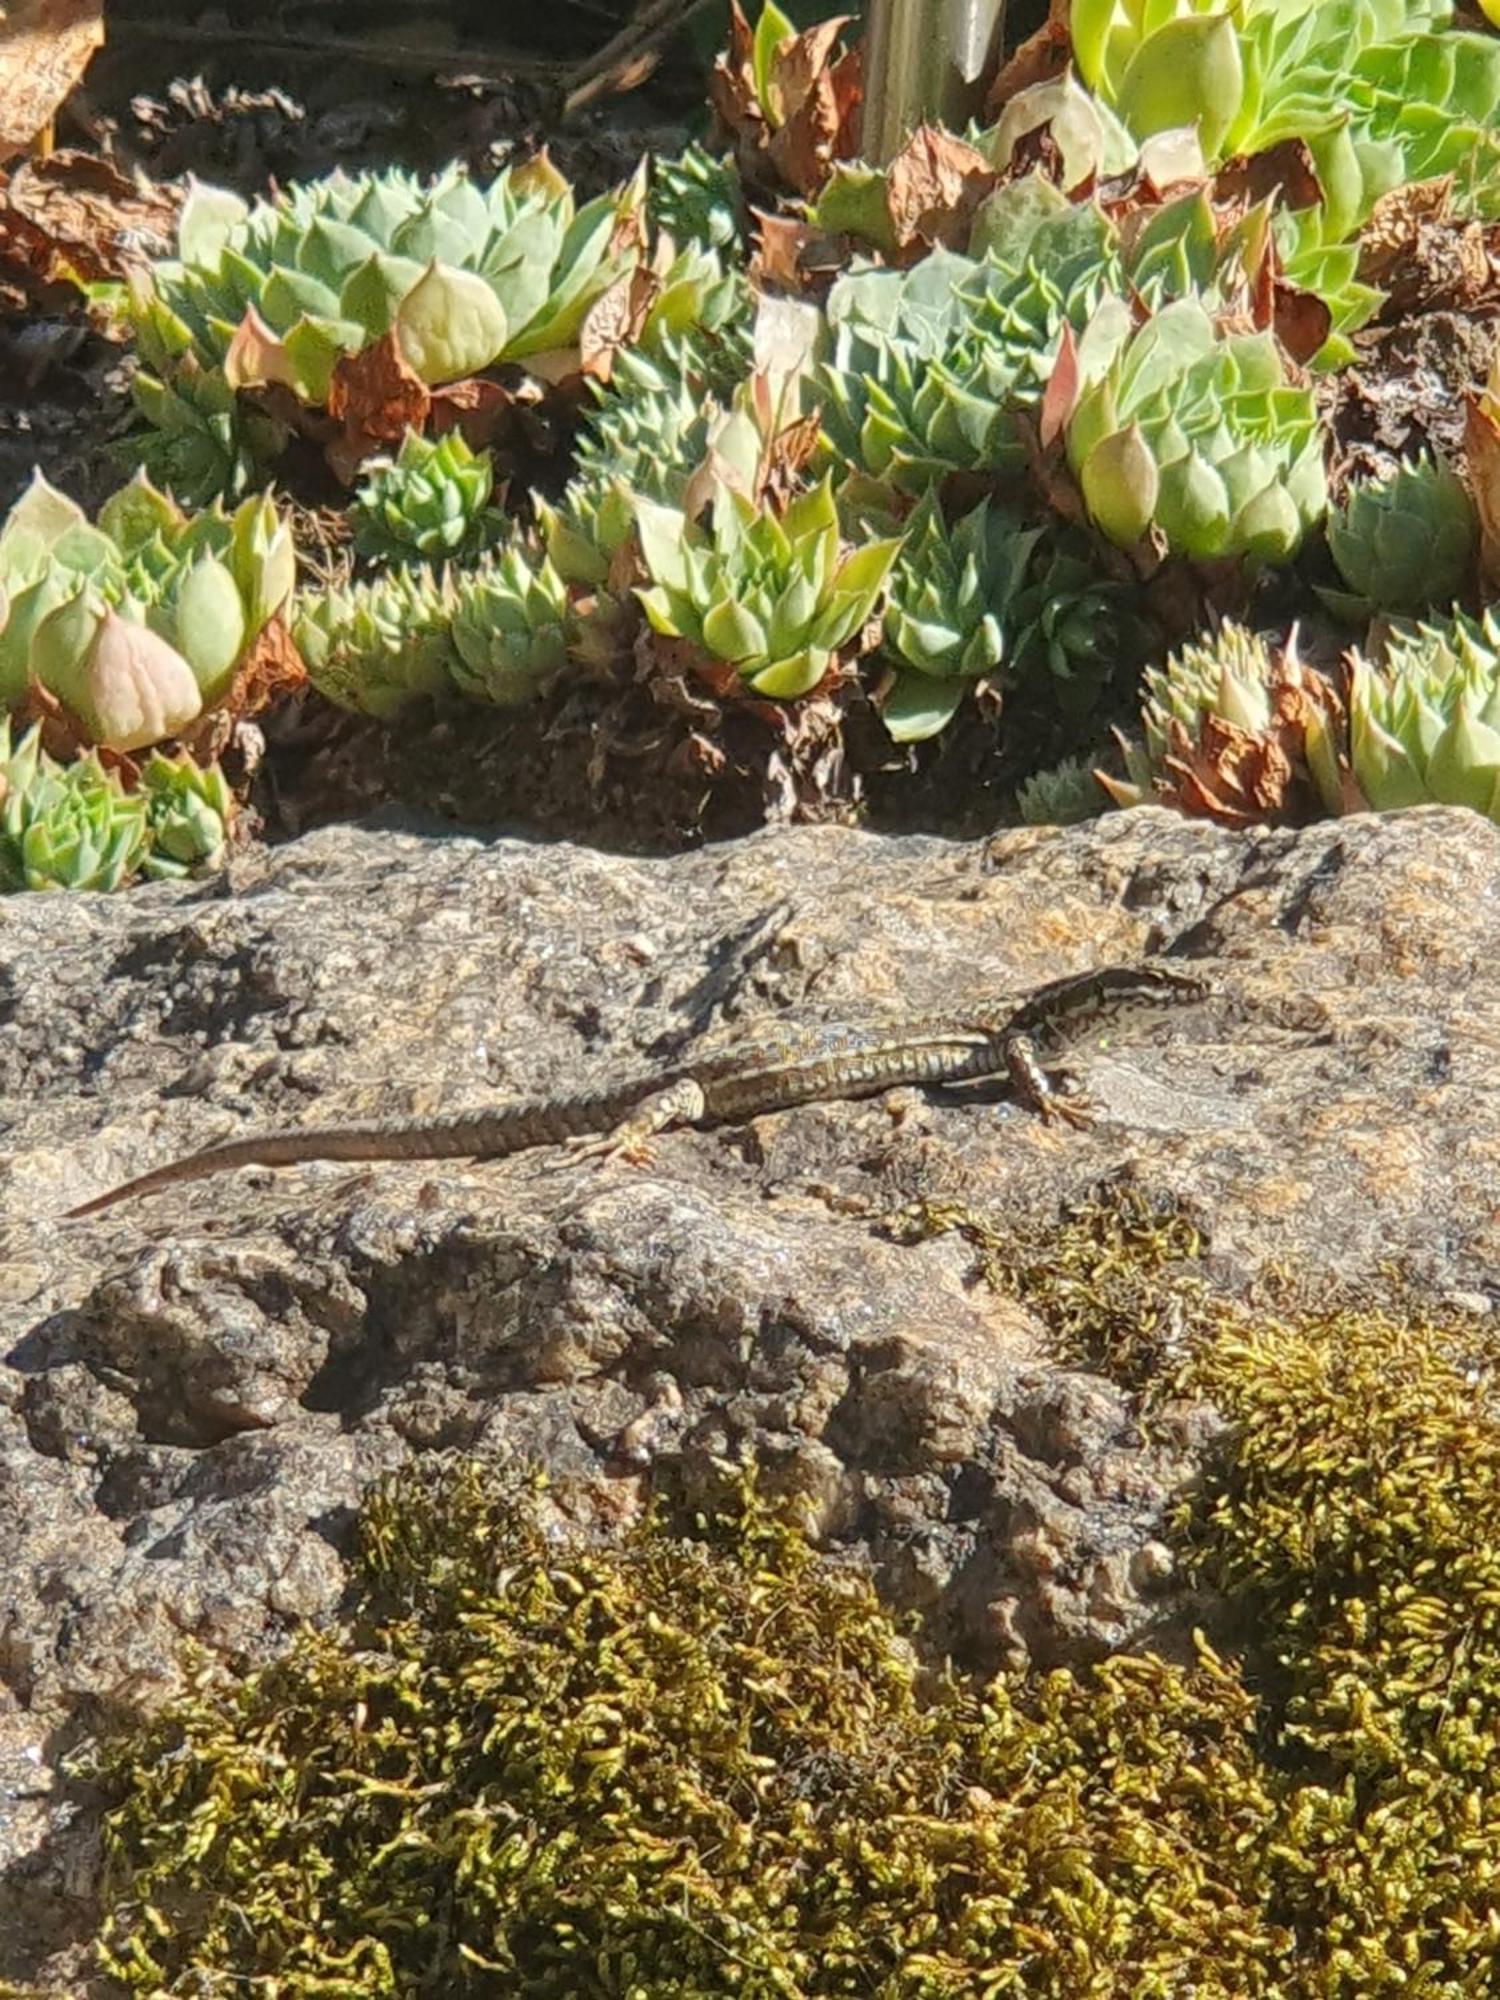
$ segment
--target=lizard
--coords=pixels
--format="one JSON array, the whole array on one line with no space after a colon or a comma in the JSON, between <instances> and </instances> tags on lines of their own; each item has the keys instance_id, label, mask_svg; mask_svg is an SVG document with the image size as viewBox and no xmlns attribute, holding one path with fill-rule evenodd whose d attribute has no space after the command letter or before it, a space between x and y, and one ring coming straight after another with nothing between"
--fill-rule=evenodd
<instances>
[{"instance_id":1,"label":"lizard","mask_svg":"<svg viewBox=\"0 0 1500 2000\"><path fill-rule=\"evenodd\" d=\"M949 1085L1005 1076L1017 1098L1042 1115L1082 1125L1092 1122L1083 1100L1057 1089L1039 1051L1137 1007L1203 999L1212 989L1206 980L1172 967L1107 965L1048 983L1007 1007L873 1027L836 1025L786 1030L715 1055L589 1092L509 1102L487 1109L323 1127L294 1127L229 1139L151 1169L66 1211L65 1220L86 1217L123 1200L244 1166L282 1166L315 1160L382 1161L447 1158L490 1160L545 1146L568 1146L604 1158L647 1162L655 1135L681 1125L732 1125L815 1101L861 1099L907 1084Z\"/></svg>"}]
</instances>

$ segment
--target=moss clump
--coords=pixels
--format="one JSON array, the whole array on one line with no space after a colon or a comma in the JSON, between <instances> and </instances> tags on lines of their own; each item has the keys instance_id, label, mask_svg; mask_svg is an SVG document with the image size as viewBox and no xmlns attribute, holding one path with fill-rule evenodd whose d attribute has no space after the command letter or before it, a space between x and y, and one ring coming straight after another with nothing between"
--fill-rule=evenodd
<instances>
[{"instance_id":1,"label":"moss clump","mask_svg":"<svg viewBox=\"0 0 1500 2000\"><path fill-rule=\"evenodd\" d=\"M1107 1185L1068 1209L1058 1222L1013 1225L957 1205L923 1200L897 1213L887 1224L900 1241L915 1241L957 1230L980 1252L980 1272L987 1283L1021 1300L1046 1325L1057 1360L1098 1370L1125 1388L1161 1387L1206 1330L1224 1320L1224 1304L1212 1300L1196 1266L1203 1248L1200 1230L1181 1210L1136 1187Z\"/></svg>"},{"instance_id":2,"label":"moss clump","mask_svg":"<svg viewBox=\"0 0 1500 2000\"><path fill-rule=\"evenodd\" d=\"M1286 1773L1277 1877L1278 1906L1314 1947L1316 1976L1294 1990L1320 1994L1486 1995L1500 1991L1500 1415L1495 1398L1500 1330L1348 1312L1290 1327L1271 1322L1214 1343L1193 1368L1196 1386L1213 1397L1236 1427L1221 1469L1182 1525L1199 1573L1236 1602L1259 1641L1254 1660L1272 1757Z\"/></svg>"},{"instance_id":3,"label":"moss clump","mask_svg":"<svg viewBox=\"0 0 1500 2000\"><path fill-rule=\"evenodd\" d=\"M492 1491L471 1467L399 1482L370 1506L354 1614L229 1694L204 1686L147 1735L111 1747L110 1896L104 1959L128 1990L155 1995L468 1995L937 2000L940 1996L1322 2000L1492 1993L1500 1930L1500 1430L1471 1374L1481 1348L1454 1349L1452 1331L1365 1315L1222 1333L1187 1368L1231 1418L1221 1457L1177 1525L1182 1548L1205 1589L1238 1594L1248 1635L1239 1661L1118 1658L1088 1672L974 1686L927 1673L862 1578L823 1562L746 1488L712 1518L649 1521L619 1544L549 1536L538 1510Z\"/></svg>"}]
</instances>

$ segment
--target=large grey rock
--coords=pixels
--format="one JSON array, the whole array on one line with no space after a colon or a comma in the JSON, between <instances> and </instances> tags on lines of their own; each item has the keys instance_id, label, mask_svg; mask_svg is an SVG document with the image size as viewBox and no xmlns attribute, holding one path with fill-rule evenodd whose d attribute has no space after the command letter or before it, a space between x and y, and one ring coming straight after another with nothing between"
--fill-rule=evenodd
<instances>
[{"instance_id":1,"label":"large grey rock","mask_svg":"<svg viewBox=\"0 0 1500 2000\"><path fill-rule=\"evenodd\" d=\"M30 1939L60 1935L88 1881L89 1829L49 1787L57 1725L99 1706L138 1708L170 1688L184 1637L248 1663L339 1602L346 1530L367 1482L411 1453L455 1448L554 1471L570 1505L609 1525L638 1508L652 1465L757 1454L831 1543L865 1553L895 1602L922 1607L937 1638L974 1662L1078 1660L1139 1639L1174 1607L1162 1521L1214 1427L1206 1411L1144 1434L1129 1395L1057 1362L1032 1317L976 1280L973 1252L957 1234L904 1245L879 1218L922 1194L959 1199L995 1218L1048 1216L1108 1176L1189 1205L1206 1230L1214 1279L1235 1290L1268 1263L1355 1281L1392 1262L1434 1294L1488 1298L1500 1266L1500 897L1500 831L1467 814L1434 810L1288 832L1233 833L1149 811L972 846L809 828L661 861L376 827L329 829L206 883L105 898L10 898L0 931L0 1856L44 1852L14 1867ZM1218 996L1084 1049L1075 1066L1102 1116L1087 1134L1045 1125L990 1091L814 1106L732 1130L667 1134L646 1169L536 1152L506 1161L240 1171L63 1225L61 1209L147 1165L254 1126L415 1111L563 1088L665 1063L781 1014L862 1020L948 1010L1161 947L1214 974Z\"/></svg>"}]
</instances>

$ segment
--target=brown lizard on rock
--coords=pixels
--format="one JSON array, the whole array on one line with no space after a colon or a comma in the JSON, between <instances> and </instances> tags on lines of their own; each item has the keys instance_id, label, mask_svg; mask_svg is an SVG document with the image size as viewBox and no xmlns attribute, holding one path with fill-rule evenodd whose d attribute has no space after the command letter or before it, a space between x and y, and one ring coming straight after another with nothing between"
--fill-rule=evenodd
<instances>
[{"instance_id":1,"label":"brown lizard on rock","mask_svg":"<svg viewBox=\"0 0 1500 2000\"><path fill-rule=\"evenodd\" d=\"M1039 1059L1038 1043L1058 1045L1133 1008L1202 999L1212 990L1205 980L1172 968L1144 965L1105 967L1052 982L1005 1009L863 1028L840 1025L787 1028L729 1051L589 1093L520 1101L488 1110L325 1127L292 1128L228 1140L150 1170L66 1212L69 1218L83 1217L128 1198L243 1166L280 1166L315 1160L377 1161L440 1158L494 1159L537 1147L567 1145L607 1158L648 1160L651 1138L673 1125L729 1125L815 1101L860 1099L906 1084L955 1084L1006 1075L1017 1097L1040 1113L1083 1126L1090 1118L1079 1098L1058 1092Z\"/></svg>"}]
</instances>

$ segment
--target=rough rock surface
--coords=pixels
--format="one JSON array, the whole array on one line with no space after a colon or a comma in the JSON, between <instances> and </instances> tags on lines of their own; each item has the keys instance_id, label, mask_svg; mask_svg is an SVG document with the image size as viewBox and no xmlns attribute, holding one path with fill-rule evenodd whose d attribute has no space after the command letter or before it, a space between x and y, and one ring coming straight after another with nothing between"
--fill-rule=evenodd
<instances>
[{"instance_id":1,"label":"rough rock surface","mask_svg":"<svg viewBox=\"0 0 1500 2000\"><path fill-rule=\"evenodd\" d=\"M1121 1390L1057 1363L1033 1319L980 1283L959 1235L903 1245L878 1220L918 1195L954 1196L995 1217L1048 1215L1110 1176L1188 1204L1207 1232L1215 1280L1234 1290L1269 1262L1356 1280L1392 1263L1424 1289L1483 1304L1500 1273L1500 829L1438 808L1291 832L1234 833L1147 811L970 846L812 828L660 861L376 826L329 829L207 882L106 897L10 898L0 918L0 1856L0 1977L22 1975L85 1909L91 1847L52 1768L80 1714L149 1702L170 1686L184 1637L248 1663L339 1602L344 1532L366 1483L409 1453L456 1447L520 1466L542 1461L601 1523L631 1515L653 1462L758 1454L832 1542L867 1555L894 1600L924 1609L937 1636L976 1662L1078 1660L1139 1638L1170 1609L1173 1584L1159 1526L1213 1425L1202 1412L1147 1440ZM1217 996L1085 1048L1074 1066L1102 1116L1087 1134L1047 1126L989 1091L813 1106L732 1130L667 1134L647 1169L537 1152L504 1161L238 1171L63 1225L58 1211L145 1166L254 1126L451 1107L652 1069L780 1014L859 1020L942 1011L1159 948L1213 974Z\"/></svg>"}]
</instances>

